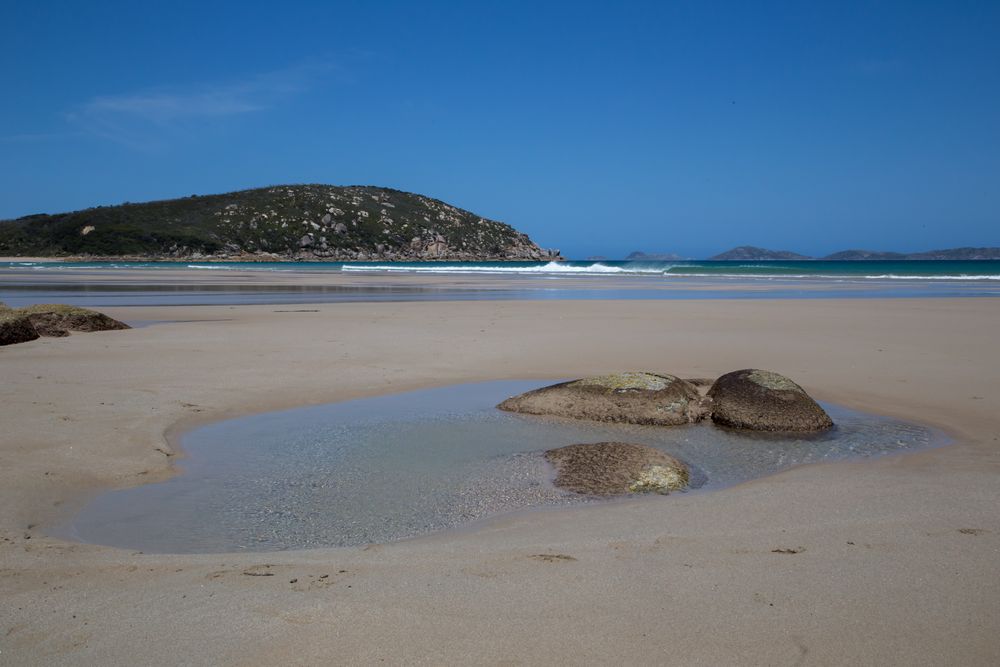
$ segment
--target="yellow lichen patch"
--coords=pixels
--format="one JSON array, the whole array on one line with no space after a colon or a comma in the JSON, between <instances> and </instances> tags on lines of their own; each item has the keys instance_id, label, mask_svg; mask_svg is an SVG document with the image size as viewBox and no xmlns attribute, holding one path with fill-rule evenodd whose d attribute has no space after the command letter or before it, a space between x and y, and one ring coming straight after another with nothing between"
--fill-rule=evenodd
<instances>
[{"instance_id":1,"label":"yellow lichen patch","mask_svg":"<svg viewBox=\"0 0 1000 667\"><path fill-rule=\"evenodd\" d=\"M612 391L660 391L665 389L673 383L673 378L644 372L624 372L581 379L570 384L574 386L590 386L603 388Z\"/></svg>"},{"instance_id":2,"label":"yellow lichen patch","mask_svg":"<svg viewBox=\"0 0 1000 667\"><path fill-rule=\"evenodd\" d=\"M689 480L688 472L682 469L659 465L653 465L643 471L638 475L638 479L629 484L629 490L634 493L644 493L651 492L663 494L668 494L672 491L680 490L686 487Z\"/></svg>"},{"instance_id":3,"label":"yellow lichen patch","mask_svg":"<svg viewBox=\"0 0 1000 667\"><path fill-rule=\"evenodd\" d=\"M802 391L798 385L789 379L779 374L770 371L762 370L752 370L746 377L751 381L759 385L773 390L796 391Z\"/></svg>"}]
</instances>

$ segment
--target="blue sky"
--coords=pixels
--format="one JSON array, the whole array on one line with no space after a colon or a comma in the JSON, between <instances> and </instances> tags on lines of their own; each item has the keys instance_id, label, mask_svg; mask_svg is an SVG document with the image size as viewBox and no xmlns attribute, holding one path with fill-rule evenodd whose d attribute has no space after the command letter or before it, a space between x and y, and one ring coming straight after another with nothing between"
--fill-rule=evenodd
<instances>
[{"instance_id":1,"label":"blue sky","mask_svg":"<svg viewBox=\"0 0 1000 667\"><path fill-rule=\"evenodd\" d=\"M915 250L966 245L1000 245L1000 2L749 3L745 2L401 3L388 2L184 3L49 2L16 0L6 6L0 28L0 218L283 183L375 184L427 194L514 225L546 247L560 247L567 256L621 256L635 248L701 257L744 243L821 254L845 248Z\"/></svg>"}]
</instances>

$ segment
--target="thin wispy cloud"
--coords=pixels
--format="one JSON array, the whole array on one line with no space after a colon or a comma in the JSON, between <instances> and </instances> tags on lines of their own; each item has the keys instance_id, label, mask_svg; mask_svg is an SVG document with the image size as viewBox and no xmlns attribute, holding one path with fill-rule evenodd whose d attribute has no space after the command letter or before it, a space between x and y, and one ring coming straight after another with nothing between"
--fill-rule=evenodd
<instances>
[{"instance_id":1,"label":"thin wispy cloud","mask_svg":"<svg viewBox=\"0 0 1000 667\"><path fill-rule=\"evenodd\" d=\"M309 89L324 73L333 69L333 64L324 62L307 64L261 74L240 81L179 86L163 86L136 91L93 97L67 112L65 119L87 133L137 149L152 150L161 147L177 135L196 128L199 123L221 118L262 112L274 108Z\"/></svg>"},{"instance_id":2,"label":"thin wispy cloud","mask_svg":"<svg viewBox=\"0 0 1000 667\"><path fill-rule=\"evenodd\" d=\"M70 114L74 118L80 117L91 118L98 116L129 116L157 123L169 122L176 119L204 116L222 116L257 111L268 106L253 99L253 93L234 88L233 90L209 90L202 92L147 92L95 98L84 105L80 111Z\"/></svg>"}]
</instances>

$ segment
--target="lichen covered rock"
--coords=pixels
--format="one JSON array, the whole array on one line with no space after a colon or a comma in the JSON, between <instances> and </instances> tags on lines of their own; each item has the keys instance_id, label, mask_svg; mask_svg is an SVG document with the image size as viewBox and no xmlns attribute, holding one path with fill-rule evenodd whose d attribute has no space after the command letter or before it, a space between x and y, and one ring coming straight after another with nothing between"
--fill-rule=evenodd
<instances>
[{"instance_id":1,"label":"lichen covered rock","mask_svg":"<svg viewBox=\"0 0 1000 667\"><path fill-rule=\"evenodd\" d=\"M649 492L665 494L686 488L689 483L689 471L686 465L674 458L654 448L642 445L618 442L604 442L591 444L575 444L547 451L544 457L556 467L555 485L576 493L607 496Z\"/></svg>"},{"instance_id":2,"label":"lichen covered rock","mask_svg":"<svg viewBox=\"0 0 1000 667\"><path fill-rule=\"evenodd\" d=\"M86 332L129 329L129 326L102 313L84 308L59 304L40 304L18 309L14 311L29 318L39 334L43 336L58 337L65 336L72 332Z\"/></svg>"},{"instance_id":3,"label":"lichen covered rock","mask_svg":"<svg viewBox=\"0 0 1000 667\"><path fill-rule=\"evenodd\" d=\"M27 316L8 309L0 309L0 346L8 345L30 341L39 338L39 334Z\"/></svg>"},{"instance_id":4,"label":"lichen covered rock","mask_svg":"<svg viewBox=\"0 0 1000 667\"><path fill-rule=\"evenodd\" d=\"M800 386L785 376L769 371L757 369L745 369L726 374L717 379L707 394L712 402L712 419L715 423L729 427L762 431L780 431L813 432L825 430L833 426L833 422L827 414Z\"/></svg>"},{"instance_id":5,"label":"lichen covered rock","mask_svg":"<svg viewBox=\"0 0 1000 667\"><path fill-rule=\"evenodd\" d=\"M678 466L653 465L641 471L636 480L629 484L628 489L634 493L653 492L667 495L670 491L684 489L688 483L688 471Z\"/></svg>"},{"instance_id":6,"label":"lichen covered rock","mask_svg":"<svg viewBox=\"0 0 1000 667\"><path fill-rule=\"evenodd\" d=\"M677 425L699 421L705 414L698 390L686 381L671 375L663 375L641 372L626 372L581 379L541 388L507 399L498 406L502 410L527 414L557 416L598 421L651 425Z\"/></svg>"}]
</instances>

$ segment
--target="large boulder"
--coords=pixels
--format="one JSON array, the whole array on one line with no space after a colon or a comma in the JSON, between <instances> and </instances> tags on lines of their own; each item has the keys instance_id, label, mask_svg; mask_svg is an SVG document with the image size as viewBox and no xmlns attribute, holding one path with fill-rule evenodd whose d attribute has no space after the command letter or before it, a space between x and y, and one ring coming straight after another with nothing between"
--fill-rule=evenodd
<instances>
[{"instance_id":1,"label":"large boulder","mask_svg":"<svg viewBox=\"0 0 1000 667\"><path fill-rule=\"evenodd\" d=\"M549 415L598 421L651 425L678 425L697 421L705 416L698 390L688 382L677 377L640 372L627 372L582 379L541 388L507 399L498 406L501 410L536 415Z\"/></svg>"},{"instance_id":2,"label":"large boulder","mask_svg":"<svg viewBox=\"0 0 1000 667\"><path fill-rule=\"evenodd\" d=\"M40 304L18 309L14 311L28 317L40 335L56 337L66 336L71 332L86 332L129 329L128 325L96 311L78 307L59 304Z\"/></svg>"},{"instance_id":3,"label":"large boulder","mask_svg":"<svg viewBox=\"0 0 1000 667\"><path fill-rule=\"evenodd\" d=\"M745 369L726 374L717 379L707 394L712 402L712 419L715 423L729 427L762 431L815 432L833 427L833 422L827 414L799 385L786 377L770 371L755 369Z\"/></svg>"},{"instance_id":4,"label":"large boulder","mask_svg":"<svg viewBox=\"0 0 1000 667\"><path fill-rule=\"evenodd\" d=\"M20 314L15 311L7 309L0 309L0 346L8 345L30 341L39 338L39 334L27 315Z\"/></svg>"},{"instance_id":5,"label":"large boulder","mask_svg":"<svg viewBox=\"0 0 1000 667\"><path fill-rule=\"evenodd\" d=\"M605 496L649 492L664 494L683 489L689 485L689 472L686 465L674 458L652 447L622 442L603 442L592 444L576 444L545 451L545 458L556 467L557 474L554 484L559 487L576 493Z\"/></svg>"}]
</instances>

